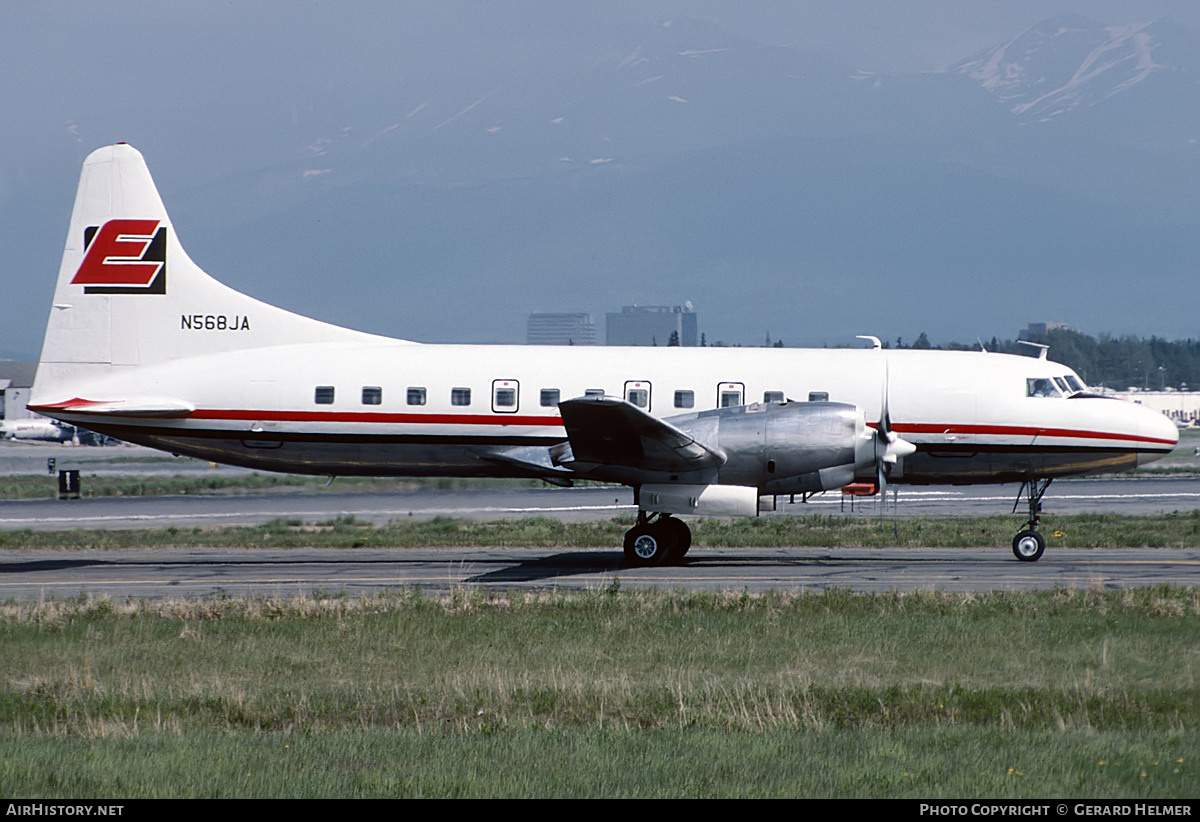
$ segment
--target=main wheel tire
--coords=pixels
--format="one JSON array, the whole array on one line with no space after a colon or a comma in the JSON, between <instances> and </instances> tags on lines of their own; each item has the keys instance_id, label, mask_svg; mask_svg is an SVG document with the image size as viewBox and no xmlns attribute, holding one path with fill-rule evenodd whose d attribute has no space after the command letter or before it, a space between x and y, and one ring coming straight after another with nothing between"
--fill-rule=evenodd
<instances>
[{"instance_id":1,"label":"main wheel tire","mask_svg":"<svg viewBox=\"0 0 1200 822\"><path fill-rule=\"evenodd\" d=\"M689 526L682 521L674 517L667 516L659 520L658 525L665 531L670 533L674 543L667 558L667 562L678 562L687 554L692 542L692 536Z\"/></svg>"},{"instance_id":2,"label":"main wheel tire","mask_svg":"<svg viewBox=\"0 0 1200 822\"><path fill-rule=\"evenodd\" d=\"M1028 562L1037 561L1045 551L1045 541L1039 532L1032 530L1026 530L1017 534L1012 543L1013 552L1017 559Z\"/></svg>"},{"instance_id":3,"label":"main wheel tire","mask_svg":"<svg viewBox=\"0 0 1200 822\"><path fill-rule=\"evenodd\" d=\"M624 540L624 553L630 565L644 567L661 565L665 562L673 549L675 538L671 529L656 525L638 525L626 532Z\"/></svg>"}]
</instances>

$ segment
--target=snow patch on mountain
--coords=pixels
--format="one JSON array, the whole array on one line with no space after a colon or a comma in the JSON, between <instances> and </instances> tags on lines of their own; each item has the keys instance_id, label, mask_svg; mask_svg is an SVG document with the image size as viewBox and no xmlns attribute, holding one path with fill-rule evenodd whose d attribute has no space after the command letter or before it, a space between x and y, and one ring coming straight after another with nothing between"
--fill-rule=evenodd
<instances>
[{"instance_id":1,"label":"snow patch on mountain","mask_svg":"<svg viewBox=\"0 0 1200 822\"><path fill-rule=\"evenodd\" d=\"M1156 72L1170 67L1156 61L1154 55L1160 44L1148 22L1109 27L1077 15L1064 15L1043 22L980 57L961 62L949 70L968 76L1007 105L1012 112L1027 121L1045 121L1082 106L1091 106L1136 87Z\"/></svg>"}]
</instances>

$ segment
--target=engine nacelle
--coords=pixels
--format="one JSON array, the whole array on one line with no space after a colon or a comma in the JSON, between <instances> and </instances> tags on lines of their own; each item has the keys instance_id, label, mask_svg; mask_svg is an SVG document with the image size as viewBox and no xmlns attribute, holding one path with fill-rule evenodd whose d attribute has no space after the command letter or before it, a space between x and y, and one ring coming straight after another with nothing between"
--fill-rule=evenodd
<instances>
[{"instance_id":1,"label":"engine nacelle","mask_svg":"<svg viewBox=\"0 0 1200 822\"><path fill-rule=\"evenodd\" d=\"M662 484L645 484L640 487L638 501L639 508L660 513L718 516L754 517L758 512L759 494L757 489L752 487L724 485Z\"/></svg>"},{"instance_id":2,"label":"engine nacelle","mask_svg":"<svg viewBox=\"0 0 1200 822\"><path fill-rule=\"evenodd\" d=\"M765 494L779 494L836 489L853 481L860 462L873 466L873 458L866 462L874 432L867 430L862 411L854 405L831 402L788 402L755 404L702 412L691 418L671 418L671 423L710 447L714 447L726 456L726 462L719 470L717 480L722 485L755 487Z\"/></svg>"}]
</instances>

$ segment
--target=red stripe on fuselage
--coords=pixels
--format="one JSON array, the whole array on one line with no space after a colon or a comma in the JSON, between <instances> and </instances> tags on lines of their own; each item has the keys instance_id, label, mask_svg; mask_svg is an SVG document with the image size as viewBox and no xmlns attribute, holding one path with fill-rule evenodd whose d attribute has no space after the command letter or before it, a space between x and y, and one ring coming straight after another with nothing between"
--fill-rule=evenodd
<instances>
[{"instance_id":1,"label":"red stripe on fuselage","mask_svg":"<svg viewBox=\"0 0 1200 822\"><path fill-rule=\"evenodd\" d=\"M911 424L895 424L892 429L899 433L958 435L978 435L1074 438L1116 440L1169 446L1173 448L1176 444L1174 441L1131 434L1106 432L1083 431L1074 429L1044 428L1025 426Z\"/></svg>"},{"instance_id":2,"label":"red stripe on fuselage","mask_svg":"<svg viewBox=\"0 0 1200 822\"><path fill-rule=\"evenodd\" d=\"M198 409L186 416L190 419L200 420L402 424L419 425L517 426L562 428L561 418L557 415L531 416L505 413L479 414L301 411L248 410L234 409ZM1024 437L1048 437L1089 440L1112 440L1173 448L1177 444L1170 440L1123 433L1089 431L1072 429L1025 426L935 424L926 423L896 423L892 429L899 434L974 435ZM57 409L87 415L86 405L98 402L77 398L63 403L34 408L50 414ZM106 413L105 416L120 416Z\"/></svg>"},{"instance_id":3,"label":"red stripe on fuselage","mask_svg":"<svg viewBox=\"0 0 1200 822\"><path fill-rule=\"evenodd\" d=\"M376 423L442 425L513 425L537 427L563 427L559 416L524 416L502 413L490 414L461 414L362 412L288 411L242 410L230 409L220 410L198 409L189 415L189 419L255 421Z\"/></svg>"}]
</instances>

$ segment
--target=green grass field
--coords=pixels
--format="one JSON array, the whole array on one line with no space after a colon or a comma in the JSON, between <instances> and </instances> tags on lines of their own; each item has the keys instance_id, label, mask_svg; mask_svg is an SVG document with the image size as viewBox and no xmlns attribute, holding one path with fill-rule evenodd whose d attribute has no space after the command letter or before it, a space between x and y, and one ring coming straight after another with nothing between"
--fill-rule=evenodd
<instances>
[{"instance_id":1,"label":"green grass field","mask_svg":"<svg viewBox=\"0 0 1200 822\"><path fill-rule=\"evenodd\" d=\"M337 597L121 603L93 599L4 605L0 612L0 794L25 797L654 796L1119 797L1194 797L1200 776L1200 592L1188 589L990 594L785 594L630 592L614 587L579 593L492 594L464 588L441 600L410 591L359 599Z\"/></svg>"}]
</instances>

